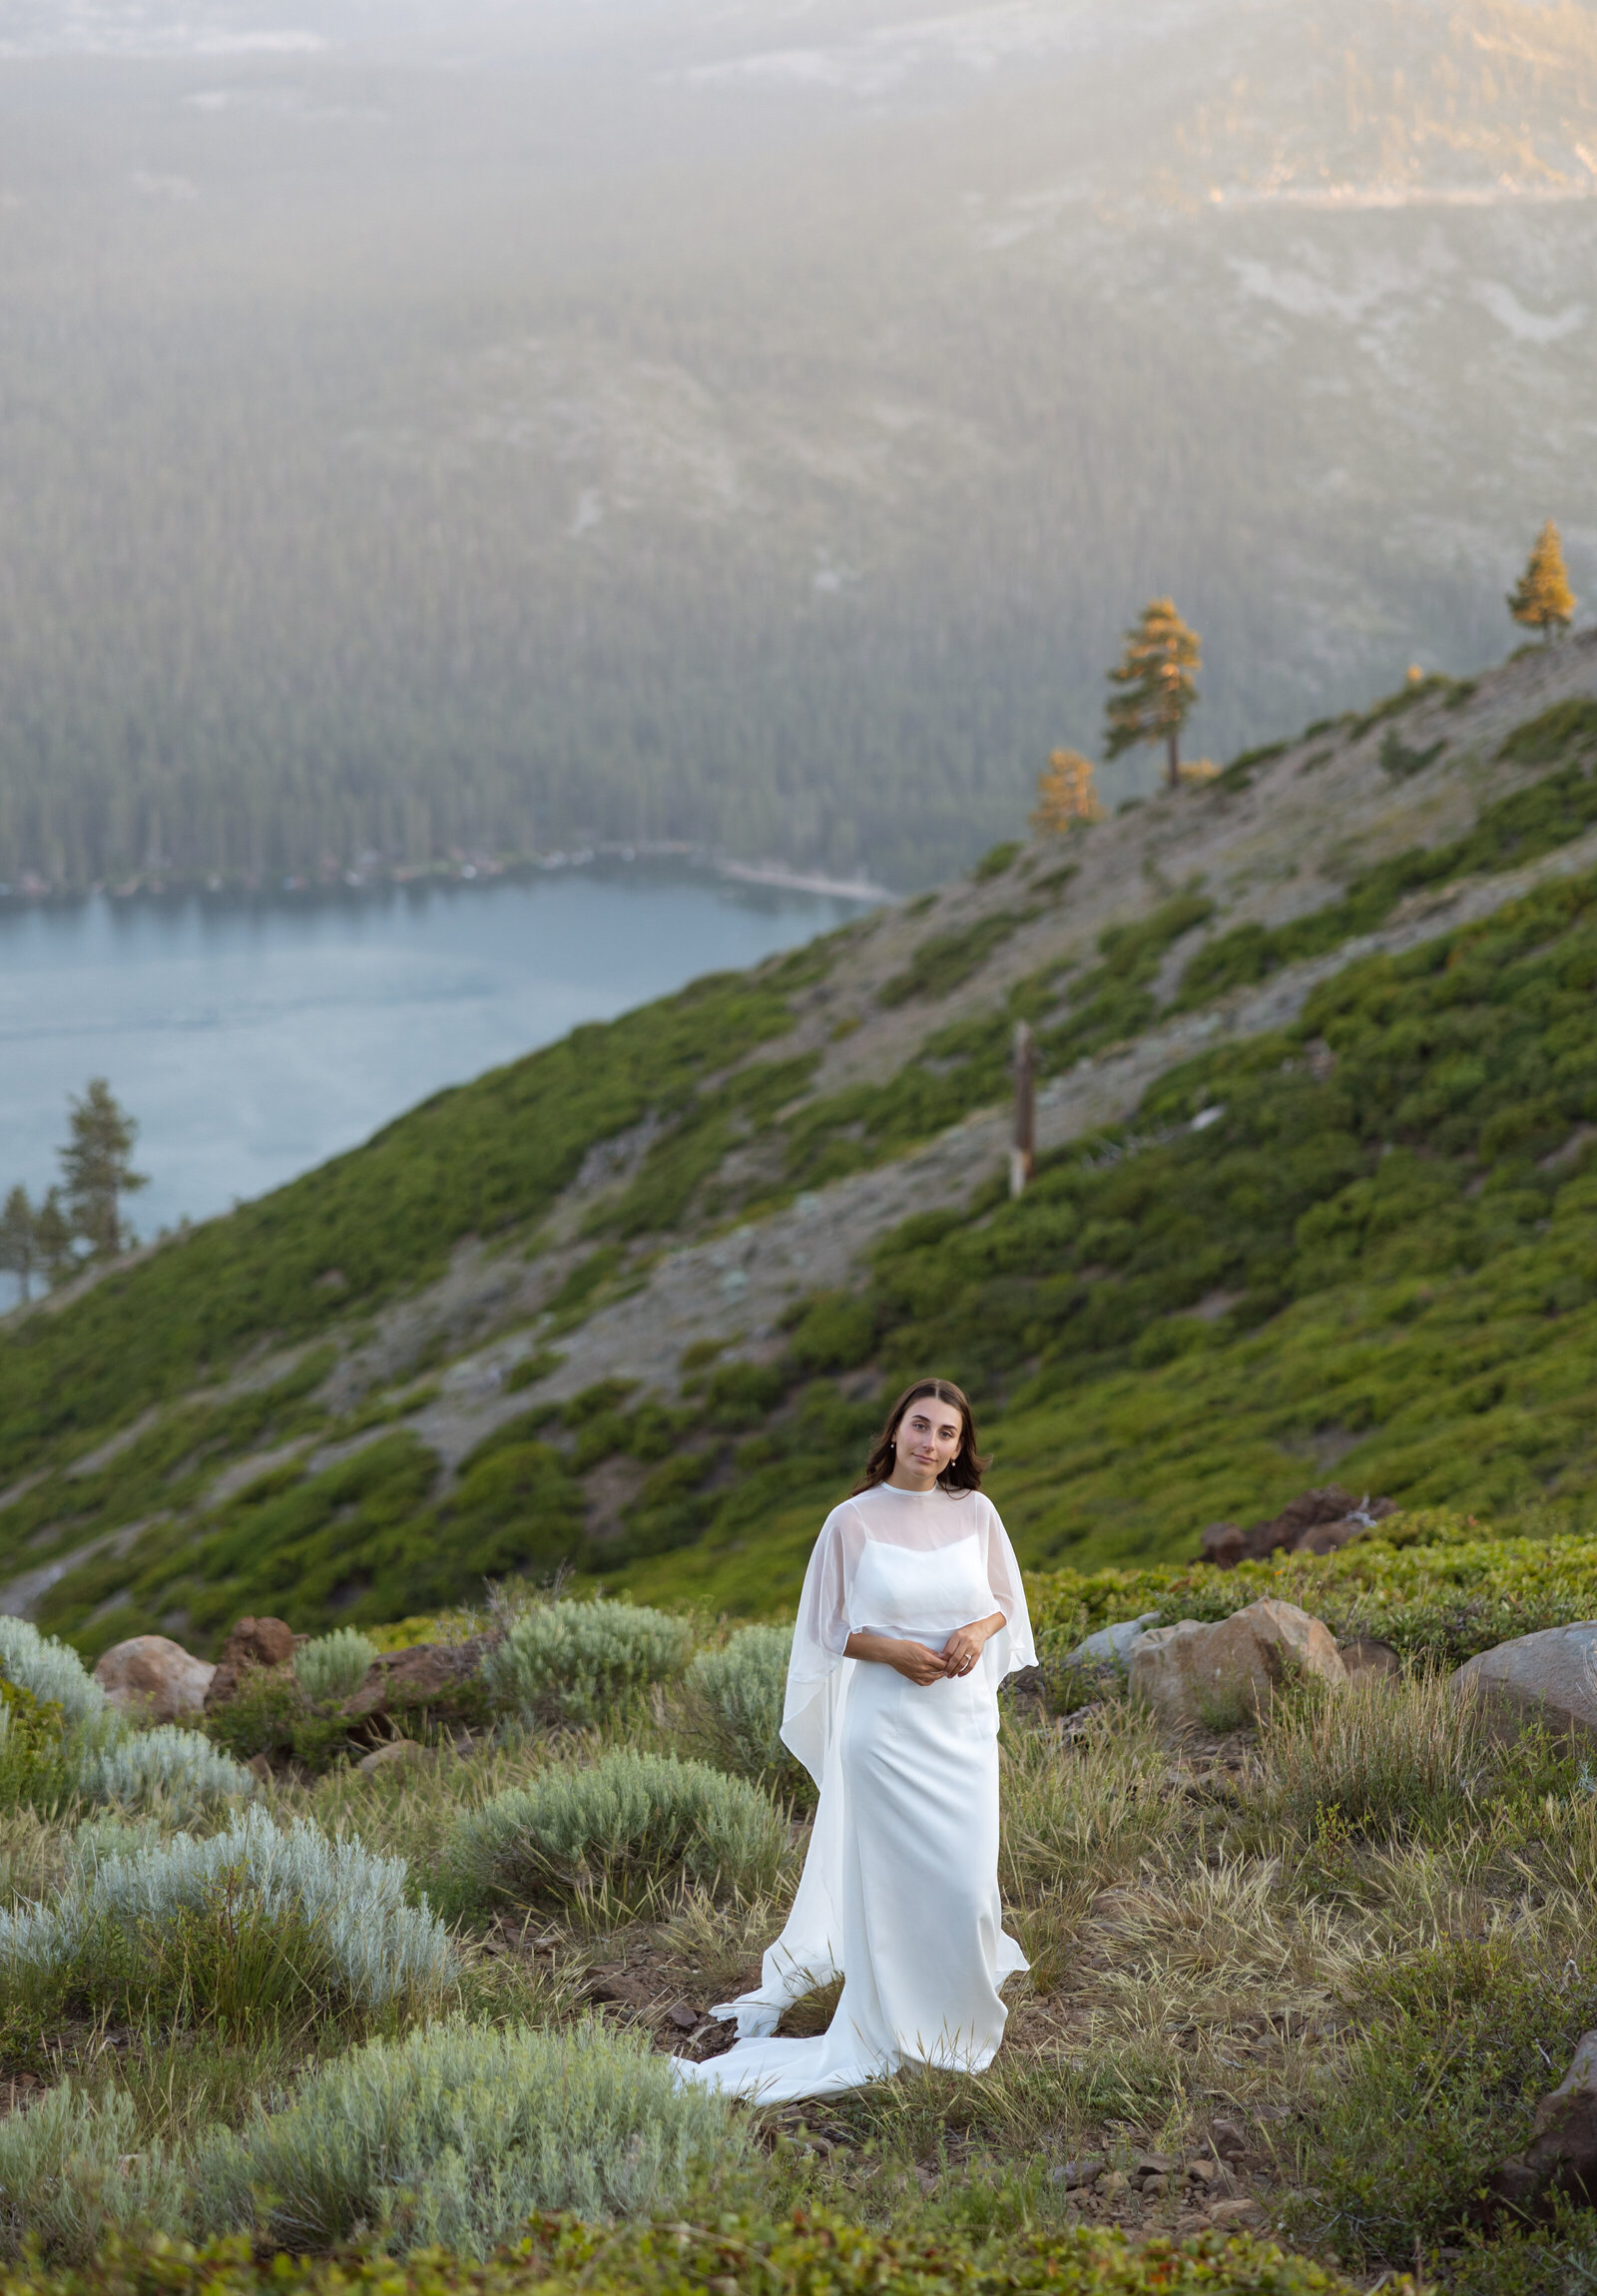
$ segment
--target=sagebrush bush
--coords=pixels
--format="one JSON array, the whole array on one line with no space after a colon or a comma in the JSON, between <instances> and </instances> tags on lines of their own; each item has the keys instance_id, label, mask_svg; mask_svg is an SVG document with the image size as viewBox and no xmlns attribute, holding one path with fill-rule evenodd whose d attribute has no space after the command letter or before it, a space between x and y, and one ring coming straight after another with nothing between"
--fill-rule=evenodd
<instances>
[{"instance_id":1,"label":"sagebrush bush","mask_svg":"<svg viewBox=\"0 0 1597 2296\"><path fill-rule=\"evenodd\" d=\"M28 1691L39 1703L58 1706L65 1723L70 1726L99 1720L106 1711L105 1691L84 1667L77 1652L55 1638L44 1636L26 1619L0 1615L0 1668L7 1680Z\"/></svg>"},{"instance_id":2,"label":"sagebrush bush","mask_svg":"<svg viewBox=\"0 0 1597 2296\"><path fill-rule=\"evenodd\" d=\"M650 1903L674 1880L697 1883L717 1892L746 1895L772 1889L788 1852L787 1821L760 1788L704 1764L667 1755L617 1750L590 1767L557 1767L461 1816L445 1856L461 1904L483 1906L506 1899L525 1904L556 1899L616 1912Z\"/></svg>"},{"instance_id":3,"label":"sagebrush bush","mask_svg":"<svg viewBox=\"0 0 1597 2296\"><path fill-rule=\"evenodd\" d=\"M257 1807L208 1840L183 1833L125 1854L98 1855L86 1860L53 1903L0 1911L0 1974L21 1981L56 1978L88 2000L111 1999L248 2021L253 1998L277 2000L314 1980L329 2007L369 2010L436 2000L456 1976L457 1960L444 1929L425 1905L406 1905L404 1861L375 1857L356 1840L329 1841L303 1820L281 1831Z\"/></svg>"},{"instance_id":4,"label":"sagebrush bush","mask_svg":"<svg viewBox=\"0 0 1597 2296\"><path fill-rule=\"evenodd\" d=\"M65 2079L26 2110L14 2110L0 2118L0 2250L14 2258L30 2240L53 2262L86 2264L111 2232L180 2233L184 2228L188 2185L181 2168L158 2138L140 2141L132 2101L114 2088L97 2102L81 2095Z\"/></svg>"},{"instance_id":5,"label":"sagebrush bush","mask_svg":"<svg viewBox=\"0 0 1597 2296\"><path fill-rule=\"evenodd\" d=\"M634 1702L651 1685L682 1672L693 1644L688 1622L653 1608L595 1600L545 1603L520 1616L483 1660L483 1676L490 1698L499 1710L517 1712L529 1721L563 1721L588 1727Z\"/></svg>"},{"instance_id":6,"label":"sagebrush bush","mask_svg":"<svg viewBox=\"0 0 1597 2296\"><path fill-rule=\"evenodd\" d=\"M699 1753L727 1772L791 1792L808 1788L807 1775L780 1738L793 1629L786 1626L754 1625L737 1630L723 1647L698 1653L683 1678L682 1711L684 1732Z\"/></svg>"},{"instance_id":7,"label":"sagebrush bush","mask_svg":"<svg viewBox=\"0 0 1597 2296\"><path fill-rule=\"evenodd\" d=\"M326 2246L368 2228L399 2249L438 2246L475 2259L517 2235L533 2212L568 2208L591 2220L644 2215L682 2200L697 2172L749 2157L727 2102L701 2087L677 2085L670 2060L652 2051L645 2037L586 2021L565 2030L500 2030L451 2022L368 2043L312 2071L286 2109L215 2138L196 2164L200 2206L210 2230L253 2227L265 2194L266 2235L291 2247Z\"/></svg>"},{"instance_id":8,"label":"sagebrush bush","mask_svg":"<svg viewBox=\"0 0 1597 2296\"><path fill-rule=\"evenodd\" d=\"M256 1792L256 1781L251 1772L199 1732L169 1724L126 1735L112 1746L88 1753L79 1772L79 1790L90 1800L135 1805L162 1798L178 1816L186 1816Z\"/></svg>"},{"instance_id":9,"label":"sagebrush bush","mask_svg":"<svg viewBox=\"0 0 1597 2296\"><path fill-rule=\"evenodd\" d=\"M360 1686L379 1653L376 1644L357 1628L343 1627L300 1645L293 1654L293 1670L303 1691L313 1701L338 1701L352 1695Z\"/></svg>"}]
</instances>

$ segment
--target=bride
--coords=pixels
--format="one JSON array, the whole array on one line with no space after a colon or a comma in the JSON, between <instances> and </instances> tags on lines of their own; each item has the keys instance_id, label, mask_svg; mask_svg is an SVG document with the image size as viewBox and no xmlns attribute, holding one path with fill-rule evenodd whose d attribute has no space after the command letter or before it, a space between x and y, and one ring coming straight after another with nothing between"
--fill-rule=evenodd
<instances>
[{"instance_id":1,"label":"bride","mask_svg":"<svg viewBox=\"0 0 1597 2296\"><path fill-rule=\"evenodd\" d=\"M738 2020L733 2049L701 2063L678 2059L680 2077L770 2102L845 2090L911 2062L975 2071L991 2062L1004 2028L1003 1980L1028 1965L1002 1929L998 1885L998 1685L1010 1670L1036 1663L1020 1570L997 1510L979 1489L982 1468L969 1402L952 1383L920 1379L895 1403L854 1494L829 1514L807 1564L790 1664L781 1737L815 1779L820 1798L802 1877L786 1930L765 1955L761 1987L714 2012ZM784 2008L841 1973L844 1987L827 2032L812 2039L772 2038Z\"/></svg>"}]
</instances>

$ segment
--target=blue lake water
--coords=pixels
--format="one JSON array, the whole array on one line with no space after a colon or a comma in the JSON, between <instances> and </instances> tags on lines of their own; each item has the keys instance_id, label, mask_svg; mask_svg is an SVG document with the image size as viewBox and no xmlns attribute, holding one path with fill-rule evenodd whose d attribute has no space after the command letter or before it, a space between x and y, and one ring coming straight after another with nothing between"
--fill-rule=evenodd
<instances>
[{"instance_id":1,"label":"blue lake water","mask_svg":"<svg viewBox=\"0 0 1597 2296\"><path fill-rule=\"evenodd\" d=\"M350 1146L429 1093L521 1055L586 1020L608 1018L710 971L747 965L861 913L858 899L735 883L680 864L601 862L521 881L417 887L258 904L220 898L0 908L0 1194L18 1180L39 1196L55 1177L68 1096L101 1074L141 1124L136 1163L152 1182L129 1207L141 1233L226 1210Z\"/></svg>"}]
</instances>

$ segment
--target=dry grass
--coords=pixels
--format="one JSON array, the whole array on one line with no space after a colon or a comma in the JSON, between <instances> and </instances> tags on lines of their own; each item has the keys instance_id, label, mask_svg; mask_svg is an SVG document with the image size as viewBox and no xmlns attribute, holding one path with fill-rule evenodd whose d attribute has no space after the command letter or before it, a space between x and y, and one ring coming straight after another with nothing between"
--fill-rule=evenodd
<instances>
[{"instance_id":1,"label":"dry grass","mask_svg":"<svg viewBox=\"0 0 1597 2296\"><path fill-rule=\"evenodd\" d=\"M1479 1701L1457 1696L1444 1674L1427 1670L1398 1680L1372 1673L1356 1675L1331 1696L1309 1683L1277 1701L1260 1734L1258 1768L1250 1801L1269 1827L1303 1842L1328 1832L1380 1841L1398 1834L1436 1838L1456 1831L1462 1811L1474 1815L1497 1754Z\"/></svg>"}]
</instances>

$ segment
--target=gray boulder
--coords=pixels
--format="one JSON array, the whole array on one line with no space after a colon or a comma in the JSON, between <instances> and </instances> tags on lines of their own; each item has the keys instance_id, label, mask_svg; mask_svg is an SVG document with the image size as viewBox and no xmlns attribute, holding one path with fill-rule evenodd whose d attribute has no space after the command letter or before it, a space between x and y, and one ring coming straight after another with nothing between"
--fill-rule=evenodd
<instances>
[{"instance_id":1,"label":"gray boulder","mask_svg":"<svg viewBox=\"0 0 1597 2296\"><path fill-rule=\"evenodd\" d=\"M1082 1668L1110 1665L1125 1667L1132 1651L1147 1629L1157 1623L1161 1613L1153 1610L1134 1619L1113 1624L1091 1634L1069 1654L1064 1663L1067 1667Z\"/></svg>"},{"instance_id":2,"label":"gray boulder","mask_svg":"<svg viewBox=\"0 0 1597 2296\"><path fill-rule=\"evenodd\" d=\"M1527 1724L1539 1722L1563 1736L1597 1741L1597 1622L1584 1622L1545 1630L1511 1640L1464 1663L1451 1678L1457 1692L1479 1696L1495 1728L1511 1737Z\"/></svg>"}]
</instances>

